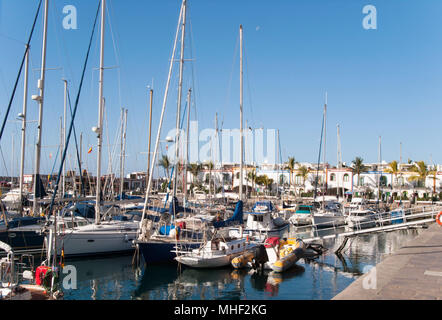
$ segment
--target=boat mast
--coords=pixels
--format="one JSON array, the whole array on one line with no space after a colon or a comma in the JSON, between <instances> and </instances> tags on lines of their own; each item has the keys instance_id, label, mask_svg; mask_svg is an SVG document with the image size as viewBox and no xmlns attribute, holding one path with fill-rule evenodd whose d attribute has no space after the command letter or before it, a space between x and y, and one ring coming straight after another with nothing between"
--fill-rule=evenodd
<instances>
[{"instance_id":1,"label":"boat mast","mask_svg":"<svg viewBox=\"0 0 442 320\"><path fill-rule=\"evenodd\" d=\"M149 117L149 124L148 143L148 156L147 171L147 175L146 180L147 178L146 188L149 181L149 176L151 152L151 138L152 120L152 116L153 96L153 89L150 89L150 95L149 93L150 98Z\"/></svg>"},{"instance_id":2,"label":"boat mast","mask_svg":"<svg viewBox=\"0 0 442 320\"><path fill-rule=\"evenodd\" d=\"M185 26L186 24L186 11L187 1L183 0L183 13L181 31L181 39L180 58L179 77L178 96L177 103L176 126L175 149L175 158L173 186L173 194L172 203L174 203L176 197L177 187L177 182L178 172L177 174L179 163L179 147L180 125L180 120L182 93L183 77L184 55ZM174 210L173 214L176 214L174 206Z\"/></svg>"},{"instance_id":3,"label":"boat mast","mask_svg":"<svg viewBox=\"0 0 442 320\"><path fill-rule=\"evenodd\" d=\"M120 138L120 190L119 188L120 194L120 201L123 200L123 178L124 180L123 173L123 138L124 132L123 134L124 128L124 108L121 108L121 119Z\"/></svg>"},{"instance_id":4,"label":"boat mast","mask_svg":"<svg viewBox=\"0 0 442 320\"><path fill-rule=\"evenodd\" d=\"M63 79L62 81L64 82L64 121L62 137L62 150L64 150L66 142L65 143L66 137L66 119L67 111L66 113L67 107L67 80ZM65 194L66 174L65 167L65 163L63 163L63 169L62 192L62 198L64 198Z\"/></svg>"},{"instance_id":5,"label":"boat mast","mask_svg":"<svg viewBox=\"0 0 442 320\"><path fill-rule=\"evenodd\" d=\"M183 0L183 3L181 7L179 16L177 29L172 52L172 55L169 66L169 71L165 91L163 99L162 111L161 112L160 119L155 145L155 149L153 154L152 163L151 167L149 171L149 179L146 191L145 199L141 221L145 219L147 205L149 200L149 195L151 187L152 181L153 172L153 168L155 164L159 145L162 126L167 102L167 98L170 84L171 75L173 68L173 64L175 57L176 46L179 32L179 28L180 24L183 14L183 7L185 0Z\"/></svg>"},{"instance_id":6,"label":"boat mast","mask_svg":"<svg viewBox=\"0 0 442 320\"><path fill-rule=\"evenodd\" d=\"M400 203L402 206L402 180L403 182L401 167L402 169L402 142L400 142L400 160L399 167L398 169L401 177L399 185L400 191Z\"/></svg>"},{"instance_id":7,"label":"boat mast","mask_svg":"<svg viewBox=\"0 0 442 320\"><path fill-rule=\"evenodd\" d=\"M29 50L30 50L29 46L26 46L25 68L24 75L24 91L23 104L23 108L21 116L22 120L21 146L20 174L20 180L19 185L20 189L19 206L19 211L22 215L23 207L23 185L24 167L25 153L26 131L26 122L27 110L28 88L28 79L29 57Z\"/></svg>"},{"instance_id":8,"label":"boat mast","mask_svg":"<svg viewBox=\"0 0 442 320\"><path fill-rule=\"evenodd\" d=\"M187 120L186 141L186 155L184 169L184 182L185 180L184 187L184 204L188 203L187 202L187 197L188 193L187 188L187 167L189 163L189 142L190 116L190 112L191 104L190 106L191 100L191 90L189 87L187 98Z\"/></svg>"},{"instance_id":9,"label":"boat mast","mask_svg":"<svg viewBox=\"0 0 442 320\"><path fill-rule=\"evenodd\" d=\"M12 151L11 158L11 188L13 188L14 184L14 134L12 134L11 151Z\"/></svg>"},{"instance_id":10,"label":"boat mast","mask_svg":"<svg viewBox=\"0 0 442 320\"><path fill-rule=\"evenodd\" d=\"M240 150L241 148L240 155L240 171L239 196L239 200L243 200L243 168L244 156L243 152L244 148L243 133L243 28L241 24L240 27Z\"/></svg>"},{"instance_id":11,"label":"boat mast","mask_svg":"<svg viewBox=\"0 0 442 320\"><path fill-rule=\"evenodd\" d=\"M277 172L277 178L276 176L277 184L277 196L279 196L280 184L279 169L280 171L280 163L279 152L280 154L279 147L279 128L277 131L277 156L276 154L277 162L276 160L277 166L276 164Z\"/></svg>"},{"instance_id":12,"label":"boat mast","mask_svg":"<svg viewBox=\"0 0 442 320\"><path fill-rule=\"evenodd\" d=\"M322 209L324 209L325 205L325 201L326 185L327 177L326 158L326 126L327 106L327 91L325 94L324 117L324 143L323 162L323 170L324 174L323 185L323 196Z\"/></svg>"},{"instance_id":13,"label":"boat mast","mask_svg":"<svg viewBox=\"0 0 442 320\"><path fill-rule=\"evenodd\" d=\"M339 200L339 186L340 184L339 169L341 169L340 154L340 137L339 128L339 124L337 124L337 160L337 164L338 174L336 175L337 187L337 196Z\"/></svg>"},{"instance_id":14,"label":"boat mast","mask_svg":"<svg viewBox=\"0 0 442 320\"><path fill-rule=\"evenodd\" d=\"M381 169L381 136L379 136L378 153L378 185L377 200L377 204L379 208L379 203L380 197L381 187L380 189L381 182L380 182L382 174L379 174L379 173Z\"/></svg>"},{"instance_id":15,"label":"boat mast","mask_svg":"<svg viewBox=\"0 0 442 320\"><path fill-rule=\"evenodd\" d=\"M99 225L100 219L100 205L101 199L100 195L101 191L101 155L102 151L103 117L103 74L104 64L103 66L104 58L104 42L105 20L105 16L106 0L102 0L101 13L101 25L100 56L99 79L99 90L98 113L98 127L96 131L98 136L97 153L97 175L96 192L95 215L95 223Z\"/></svg>"},{"instance_id":16,"label":"boat mast","mask_svg":"<svg viewBox=\"0 0 442 320\"><path fill-rule=\"evenodd\" d=\"M41 150L42 128L43 112L44 92L44 88L46 65L46 58L47 36L48 14L48 0L45 0L44 20L43 31L41 69L40 79L38 80L39 96L35 97L39 104L39 112L37 132L36 152L35 161L35 171L33 185L34 183L34 192L33 213L34 215L38 213L39 204L38 203L36 193L40 180L40 164Z\"/></svg>"},{"instance_id":17,"label":"boat mast","mask_svg":"<svg viewBox=\"0 0 442 320\"><path fill-rule=\"evenodd\" d=\"M128 109L125 109L124 122L124 137L123 152L122 169L121 173L122 179L121 189L123 192L124 186L124 173L125 167L126 149L126 144L127 146L126 139L127 129L127 125Z\"/></svg>"}]
</instances>

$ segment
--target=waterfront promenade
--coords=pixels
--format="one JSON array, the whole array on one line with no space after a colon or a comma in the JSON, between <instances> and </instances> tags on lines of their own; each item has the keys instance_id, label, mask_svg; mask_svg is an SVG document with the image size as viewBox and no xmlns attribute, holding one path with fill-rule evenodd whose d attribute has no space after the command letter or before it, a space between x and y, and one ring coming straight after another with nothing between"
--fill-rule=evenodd
<instances>
[{"instance_id":1,"label":"waterfront promenade","mask_svg":"<svg viewBox=\"0 0 442 320\"><path fill-rule=\"evenodd\" d=\"M356 280L348 287L332 299L335 300L387 300L410 299L442 300L442 227L436 223L433 223L417 237L407 243L400 249L396 252L386 257L378 264L368 272Z\"/></svg>"}]
</instances>

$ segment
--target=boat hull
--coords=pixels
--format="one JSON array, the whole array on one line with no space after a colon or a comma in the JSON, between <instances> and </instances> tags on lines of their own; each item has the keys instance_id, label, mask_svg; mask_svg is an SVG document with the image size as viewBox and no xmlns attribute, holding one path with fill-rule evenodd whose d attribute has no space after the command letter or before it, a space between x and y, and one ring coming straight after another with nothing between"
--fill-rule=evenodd
<instances>
[{"instance_id":1,"label":"boat hull","mask_svg":"<svg viewBox=\"0 0 442 320\"><path fill-rule=\"evenodd\" d=\"M41 250L43 246L45 235L39 232L40 228L36 229L15 228L0 232L0 241L8 244L14 251L18 253L25 252L36 252Z\"/></svg>"},{"instance_id":2,"label":"boat hull","mask_svg":"<svg viewBox=\"0 0 442 320\"><path fill-rule=\"evenodd\" d=\"M346 224L344 216L337 216L319 215L321 216L314 215L312 219L313 224L318 228L329 228L338 226L342 226Z\"/></svg>"},{"instance_id":3,"label":"boat hull","mask_svg":"<svg viewBox=\"0 0 442 320\"><path fill-rule=\"evenodd\" d=\"M176 251L176 241L144 241L142 242L137 242L138 247L140 252L144 259L147 264L156 263L175 263ZM180 243L180 245L185 247L189 249L195 249L200 247L203 242L191 242L187 243Z\"/></svg>"}]
</instances>

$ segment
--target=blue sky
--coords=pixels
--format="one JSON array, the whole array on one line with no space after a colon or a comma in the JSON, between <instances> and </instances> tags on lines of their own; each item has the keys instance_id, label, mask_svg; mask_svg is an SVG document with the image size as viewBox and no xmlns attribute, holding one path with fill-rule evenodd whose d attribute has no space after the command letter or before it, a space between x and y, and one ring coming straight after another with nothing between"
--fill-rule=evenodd
<instances>
[{"instance_id":1,"label":"blue sky","mask_svg":"<svg viewBox=\"0 0 442 320\"><path fill-rule=\"evenodd\" d=\"M387 161L399 160L400 141L403 145L401 158L442 163L442 150L437 134L442 114L442 22L440 18L442 3L437 0L416 1L392 0L387 1L361 0L278 0L274 1L250 0L190 0L185 54L187 59L194 59L185 63L184 92L191 86L195 94L192 119L200 121L200 129L213 126L216 111L225 128L239 128L239 70L238 27L243 23L245 48L244 116L250 126L279 129L283 160L292 155L299 161L315 162L317 158L325 91L328 93L327 161L336 164L336 124L340 124L343 161L349 162L359 155L367 162L376 162L378 158L378 137L382 135L382 158ZM135 1L109 0L106 30L105 66L114 68L105 70L106 124L107 135L103 144L114 145L121 107L128 108L127 156L126 171L145 170L147 145L148 96L147 85L154 86L154 137L157 128L181 0ZM42 174L51 172L59 141L59 119L63 112L63 77L70 80L72 101L76 93L98 0L51 0L50 4L47 67L64 69L47 71L43 129ZM0 117L3 118L38 1L27 0L0 0L0 105ZM99 45L96 33L80 101L76 129L84 134L84 166L94 172L96 165L95 152L86 155L87 148L97 143L91 128L97 121ZM0 143L9 175L11 170L11 138L15 136L14 174L18 174L20 124L9 122ZM28 94L35 94L40 65L42 20L40 15L31 46L31 72ZM178 65L175 66L162 138L175 124ZM78 30L66 30L62 28L63 7L70 4L77 8ZM25 173L32 173L34 160L35 123L29 123ZM362 8L369 3L377 8L377 30L364 30ZM21 111L23 88L20 80L10 119ZM29 99L28 119L37 119L37 104ZM108 167L107 156L113 147L104 149L103 167L106 173ZM6 175L5 165L0 157L0 175ZM72 151L68 167L76 166Z\"/></svg>"}]
</instances>

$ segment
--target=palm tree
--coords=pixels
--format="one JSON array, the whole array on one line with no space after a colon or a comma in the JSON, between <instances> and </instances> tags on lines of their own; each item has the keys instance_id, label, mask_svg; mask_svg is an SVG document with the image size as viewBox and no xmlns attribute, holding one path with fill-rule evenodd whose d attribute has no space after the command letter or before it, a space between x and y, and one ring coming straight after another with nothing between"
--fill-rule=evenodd
<instances>
[{"instance_id":1,"label":"palm tree","mask_svg":"<svg viewBox=\"0 0 442 320\"><path fill-rule=\"evenodd\" d=\"M198 175L202 168L202 164L192 163L189 165L189 171L191 172L193 179L193 183L195 183L195 179L198 180Z\"/></svg>"},{"instance_id":2,"label":"palm tree","mask_svg":"<svg viewBox=\"0 0 442 320\"><path fill-rule=\"evenodd\" d=\"M289 188L291 187L292 179L292 175L295 168L296 162L294 157L289 157L288 160L287 164L285 168L286 170L287 168L290 172L289 177Z\"/></svg>"},{"instance_id":3,"label":"palm tree","mask_svg":"<svg viewBox=\"0 0 442 320\"><path fill-rule=\"evenodd\" d=\"M163 155L161 160L159 162L159 166L163 167L166 171L167 179L169 179L169 169L171 166L170 160L169 159L167 155Z\"/></svg>"},{"instance_id":4,"label":"palm tree","mask_svg":"<svg viewBox=\"0 0 442 320\"><path fill-rule=\"evenodd\" d=\"M305 183L308 177L309 170L308 169L306 166L301 166L299 169L300 173L299 173L300 175L303 180L303 189L305 193Z\"/></svg>"},{"instance_id":5,"label":"palm tree","mask_svg":"<svg viewBox=\"0 0 442 320\"><path fill-rule=\"evenodd\" d=\"M434 178L436 173L432 171L428 170L428 168L424 161L419 161L415 164L416 165L412 167L411 166L410 171L416 174L408 178L409 181L416 181L421 183L425 186L425 181L428 175L434 175Z\"/></svg>"},{"instance_id":6,"label":"palm tree","mask_svg":"<svg viewBox=\"0 0 442 320\"><path fill-rule=\"evenodd\" d=\"M394 181L397 181L397 176L400 172L400 170L398 166L398 162L395 160L391 162L390 161L389 166L385 171L387 173L393 174L394 178L395 178ZM394 183L393 184L394 186Z\"/></svg>"},{"instance_id":7,"label":"palm tree","mask_svg":"<svg viewBox=\"0 0 442 320\"><path fill-rule=\"evenodd\" d=\"M367 171L367 169L365 165L363 163L363 158L359 157L356 157L355 160L352 161L353 165L353 172L357 174L358 178L357 186L360 186L360 174L366 171Z\"/></svg>"},{"instance_id":8,"label":"palm tree","mask_svg":"<svg viewBox=\"0 0 442 320\"><path fill-rule=\"evenodd\" d=\"M252 189L254 190L256 179L257 178L256 173L255 171L249 171L247 175L247 179L252 182Z\"/></svg>"}]
</instances>

